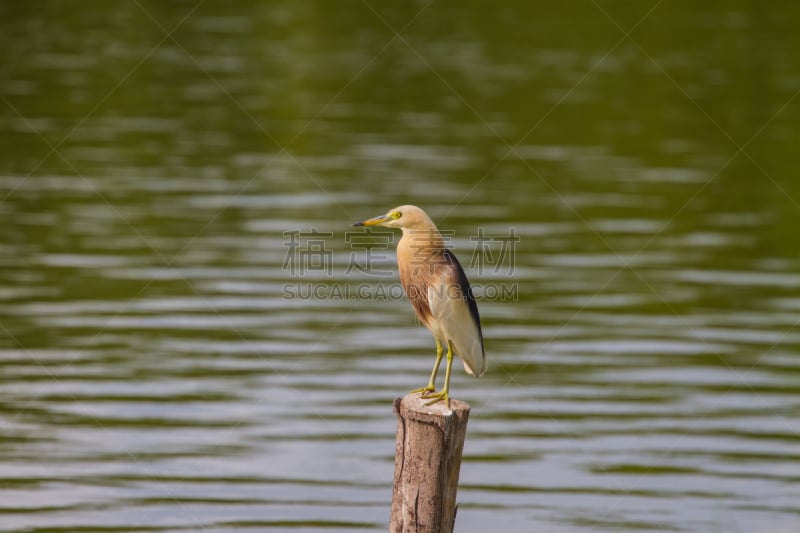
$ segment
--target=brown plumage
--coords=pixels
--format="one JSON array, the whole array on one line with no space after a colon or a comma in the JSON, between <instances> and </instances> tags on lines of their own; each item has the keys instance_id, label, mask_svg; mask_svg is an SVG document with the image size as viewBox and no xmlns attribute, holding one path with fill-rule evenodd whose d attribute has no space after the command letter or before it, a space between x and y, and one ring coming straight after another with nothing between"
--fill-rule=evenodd
<instances>
[{"instance_id":1,"label":"brown plumage","mask_svg":"<svg viewBox=\"0 0 800 533\"><path fill-rule=\"evenodd\" d=\"M404 233L397 246L397 258L401 283L411 303L418 318L433 334L437 344L437 360L428 385L421 390L436 401L448 398L450 368L453 352L463 360L465 371L479 378L487 369L487 360L485 353L478 309L465 273L455 255L445 247L444 240L433 222L423 210L415 206L405 205L390 211L385 215L354 224L358 226L378 225L401 228ZM442 344L448 348L448 364L442 393L433 394L435 378L442 355Z\"/></svg>"}]
</instances>

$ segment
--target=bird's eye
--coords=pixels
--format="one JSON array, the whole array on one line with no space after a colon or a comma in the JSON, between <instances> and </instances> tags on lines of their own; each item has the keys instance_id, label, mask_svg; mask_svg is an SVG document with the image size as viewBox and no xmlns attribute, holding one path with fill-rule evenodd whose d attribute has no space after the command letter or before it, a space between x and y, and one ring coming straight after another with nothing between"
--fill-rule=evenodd
<instances>
[{"instance_id":1,"label":"bird's eye","mask_svg":"<svg viewBox=\"0 0 800 533\"><path fill-rule=\"evenodd\" d=\"M396 211L392 213L391 217L396 220L400 218L401 218L402 214L400 211Z\"/></svg>"}]
</instances>

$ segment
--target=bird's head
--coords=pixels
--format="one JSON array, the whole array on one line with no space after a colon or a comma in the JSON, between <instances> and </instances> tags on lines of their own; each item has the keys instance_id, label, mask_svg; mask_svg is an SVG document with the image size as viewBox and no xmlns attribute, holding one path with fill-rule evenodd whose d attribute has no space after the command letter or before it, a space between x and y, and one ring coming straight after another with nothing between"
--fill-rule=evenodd
<instances>
[{"instance_id":1,"label":"bird's head","mask_svg":"<svg viewBox=\"0 0 800 533\"><path fill-rule=\"evenodd\" d=\"M412 205L404 205L390 210L386 214L351 224L354 226L372 226L376 225L386 227L416 229L422 230L436 227L427 214L421 209Z\"/></svg>"}]
</instances>

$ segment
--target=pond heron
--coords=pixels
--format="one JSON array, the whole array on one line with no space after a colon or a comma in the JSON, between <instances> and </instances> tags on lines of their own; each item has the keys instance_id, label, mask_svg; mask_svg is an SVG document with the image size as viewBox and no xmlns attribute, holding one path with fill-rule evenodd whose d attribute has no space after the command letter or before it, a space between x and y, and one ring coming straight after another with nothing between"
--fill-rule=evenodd
<instances>
[{"instance_id":1,"label":"pond heron","mask_svg":"<svg viewBox=\"0 0 800 533\"><path fill-rule=\"evenodd\" d=\"M429 216L420 208L410 205L404 205L391 210L384 215L353 224L353 226L381 226L402 229L402 237L397 245L397 258L401 284L414 309L416 316L433 334L436 344L436 360L427 386L411 392L422 392L422 397L430 400L426 406L444 400L449 408L449 387L451 370L454 353L462 359L466 373L479 377L485 373L488 362L485 353L478 309L468 280L462 267L453 252L446 248L443 237ZM435 388L435 380L444 352L443 346L447 347L447 364L443 388L438 393Z\"/></svg>"}]
</instances>

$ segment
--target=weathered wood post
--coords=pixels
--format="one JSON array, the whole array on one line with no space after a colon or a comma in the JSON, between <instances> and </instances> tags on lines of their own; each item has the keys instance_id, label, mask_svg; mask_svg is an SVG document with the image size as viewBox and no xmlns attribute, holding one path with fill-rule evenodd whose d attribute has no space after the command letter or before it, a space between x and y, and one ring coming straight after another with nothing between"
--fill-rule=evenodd
<instances>
[{"instance_id":1,"label":"weathered wood post","mask_svg":"<svg viewBox=\"0 0 800 533\"><path fill-rule=\"evenodd\" d=\"M396 442L395 467L390 526L390 533L452 533L456 514L456 495L462 454L470 408L466 402L451 399L449 410L443 401L428 407L417 392L395 400L393 406L398 419Z\"/></svg>"}]
</instances>

